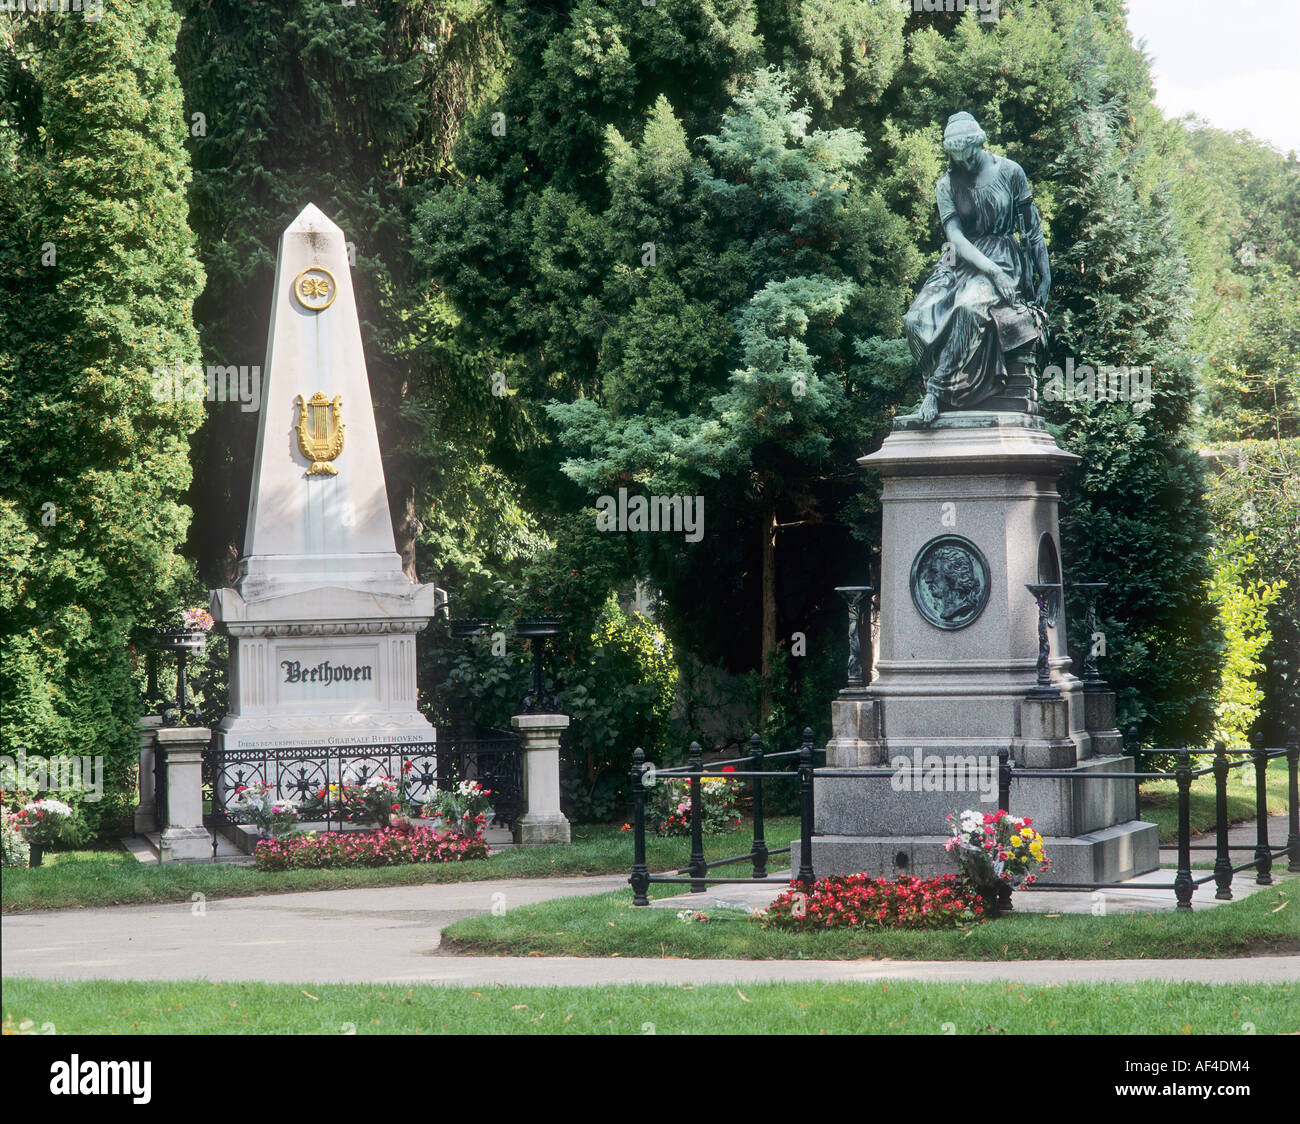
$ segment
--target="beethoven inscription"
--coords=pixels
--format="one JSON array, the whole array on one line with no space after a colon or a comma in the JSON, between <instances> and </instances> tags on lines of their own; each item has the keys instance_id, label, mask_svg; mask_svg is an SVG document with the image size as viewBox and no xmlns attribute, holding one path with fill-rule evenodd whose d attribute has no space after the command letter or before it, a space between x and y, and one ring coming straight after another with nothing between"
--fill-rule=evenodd
<instances>
[{"instance_id":1,"label":"beethoven inscription","mask_svg":"<svg viewBox=\"0 0 1300 1124\"><path fill-rule=\"evenodd\" d=\"M308 701L318 705L350 705L378 698L385 667L383 653L372 646L353 646L324 649L314 646L284 645L276 654L274 666L278 671L278 694L281 699Z\"/></svg>"},{"instance_id":2,"label":"beethoven inscription","mask_svg":"<svg viewBox=\"0 0 1300 1124\"><path fill-rule=\"evenodd\" d=\"M337 666L326 660L312 667L304 667L299 660L285 660L280 663L285 673L284 682L292 684L309 682L327 685L339 682L368 681L372 679L372 666Z\"/></svg>"}]
</instances>

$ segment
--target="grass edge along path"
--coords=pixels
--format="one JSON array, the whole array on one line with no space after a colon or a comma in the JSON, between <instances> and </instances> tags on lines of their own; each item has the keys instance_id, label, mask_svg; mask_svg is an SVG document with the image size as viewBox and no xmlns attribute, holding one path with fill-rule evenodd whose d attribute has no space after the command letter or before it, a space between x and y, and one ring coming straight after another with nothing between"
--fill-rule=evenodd
<instances>
[{"instance_id":1,"label":"grass edge along path","mask_svg":"<svg viewBox=\"0 0 1300 1124\"><path fill-rule=\"evenodd\" d=\"M602 874L631 874L632 838L617 825L581 825L573 828L573 843L506 850L482 860L453 863L403 864L389 867L265 872L241 864L142 864L124 850L75 851L46 855L46 865L36 869L6 868L0 875L0 907L6 914L41 910L189 901L192 893L202 892L208 900L265 894L519 878L568 877ZM687 865L691 841L682 837L651 837L646 842L652 869L665 870ZM752 827L747 821L738 832L706 837L706 848L716 855L731 855L747 849L752 839ZM799 825L796 817L774 817L765 821L769 847L783 847L798 835Z\"/></svg>"},{"instance_id":2,"label":"grass edge along path","mask_svg":"<svg viewBox=\"0 0 1300 1124\"><path fill-rule=\"evenodd\" d=\"M1149 982L1040 985L898 981L871 983L770 983L743 985L633 985L547 988L360 985L106 981L60 982L7 978L3 982L4 1033L113 1034L696 1034L705 1033L1002 1034L1024 1036L1035 1034L1279 1034L1300 1030L1296 986Z\"/></svg>"},{"instance_id":3,"label":"grass edge along path","mask_svg":"<svg viewBox=\"0 0 1300 1124\"><path fill-rule=\"evenodd\" d=\"M456 922L443 930L441 948L457 955L620 957L675 957L691 959L747 959L1050 960L1159 959L1300 953L1300 878L1290 877L1238 901L1201 910L1104 916L1020 913L954 930L837 930L802 934L766 927L741 915L701 907L715 918L705 922L682 921L672 909L632 907L630 891L550 901Z\"/></svg>"}]
</instances>

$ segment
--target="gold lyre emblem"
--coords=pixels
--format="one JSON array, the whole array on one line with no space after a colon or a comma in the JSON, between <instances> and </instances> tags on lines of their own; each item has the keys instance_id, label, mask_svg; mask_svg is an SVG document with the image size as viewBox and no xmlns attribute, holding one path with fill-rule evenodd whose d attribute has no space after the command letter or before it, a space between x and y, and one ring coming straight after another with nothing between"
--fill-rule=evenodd
<instances>
[{"instance_id":1,"label":"gold lyre emblem","mask_svg":"<svg viewBox=\"0 0 1300 1124\"><path fill-rule=\"evenodd\" d=\"M298 446L302 455L312 461L306 475L337 475L337 468L329 463L341 453L344 445L344 424L341 420L341 394L330 401L324 393L317 391L308 402L300 395L295 400L300 412L296 429Z\"/></svg>"},{"instance_id":2,"label":"gold lyre emblem","mask_svg":"<svg viewBox=\"0 0 1300 1124\"><path fill-rule=\"evenodd\" d=\"M317 265L302 271L295 279L293 286L293 292L300 305L311 311L322 311L330 307L337 295L337 284L331 272Z\"/></svg>"}]
</instances>

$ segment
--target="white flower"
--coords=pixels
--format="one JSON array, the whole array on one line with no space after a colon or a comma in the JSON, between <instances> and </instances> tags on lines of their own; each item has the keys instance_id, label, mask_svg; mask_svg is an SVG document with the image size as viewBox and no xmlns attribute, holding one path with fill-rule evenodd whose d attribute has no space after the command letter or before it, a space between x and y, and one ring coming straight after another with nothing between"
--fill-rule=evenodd
<instances>
[{"instance_id":1,"label":"white flower","mask_svg":"<svg viewBox=\"0 0 1300 1124\"><path fill-rule=\"evenodd\" d=\"M71 817L73 811L67 804L51 798L47 798L27 804L25 810L33 812L40 811L47 816L52 815L62 817Z\"/></svg>"}]
</instances>

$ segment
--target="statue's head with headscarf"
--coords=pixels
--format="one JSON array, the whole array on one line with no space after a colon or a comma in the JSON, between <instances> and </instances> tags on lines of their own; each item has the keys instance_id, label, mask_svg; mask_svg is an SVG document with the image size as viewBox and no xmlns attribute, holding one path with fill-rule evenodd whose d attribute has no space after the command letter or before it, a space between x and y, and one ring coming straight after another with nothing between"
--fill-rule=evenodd
<instances>
[{"instance_id":1,"label":"statue's head with headscarf","mask_svg":"<svg viewBox=\"0 0 1300 1124\"><path fill-rule=\"evenodd\" d=\"M953 114L948 120L943 135L943 147L953 164L969 171L973 170L976 161L987 139L986 134L972 115L964 111Z\"/></svg>"}]
</instances>

